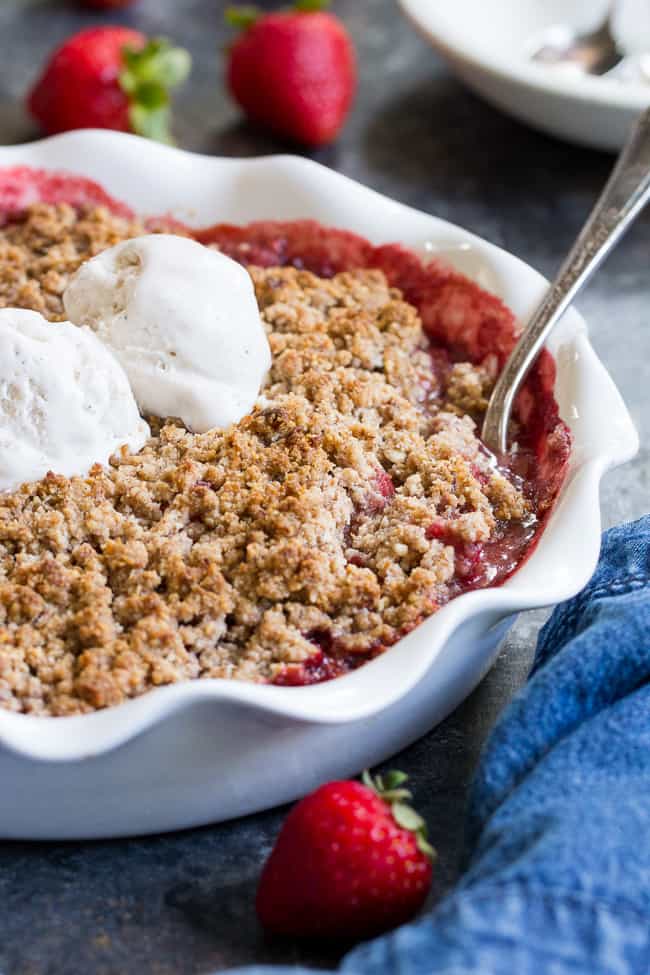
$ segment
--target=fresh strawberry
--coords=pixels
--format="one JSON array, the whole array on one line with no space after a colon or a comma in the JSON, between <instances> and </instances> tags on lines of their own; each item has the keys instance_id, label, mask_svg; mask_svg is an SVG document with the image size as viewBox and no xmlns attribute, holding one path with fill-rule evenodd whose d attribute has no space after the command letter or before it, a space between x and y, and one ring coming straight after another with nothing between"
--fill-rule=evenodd
<instances>
[{"instance_id":1,"label":"fresh strawberry","mask_svg":"<svg viewBox=\"0 0 650 975\"><path fill-rule=\"evenodd\" d=\"M169 89L187 78L191 64L189 54L182 49L174 48L164 39L149 40L137 31L117 26L106 26L83 30L70 38L54 52L43 73L28 96L28 108L46 131L51 134L72 129L92 127L130 131L164 142L170 141L169 128L170 109Z\"/></svg>"},{"instance_id":2,"label":"fresh strawberry","mask_svg":"<svg viewBox=\"0 0 650 975\"><path fill-rule=\"evenodd\" d=\"M327 0L299 0L292 10L263 15L254 7L229 8L225 15L231 25L242 28L243 32L230 48L227 70L227 79L232 94L250 118L281 135L306 145L319 146L332 141L340 130L351 106L356 86L356 62L353 44L343 24L335 16L320 11Z\"/></svg>"},{"instance_id":3,"label":"fresh strawberry","mask_svg":"<svg viewBox=\"0 0 650 975\"><path fill-rule=\"evenodd\" d=\"M412 796L403 786L407 778L402 772L390 772L383 779L364 773L363 782L341 781L324 785L298 803L289 814L262 873L257 895L257 912L262 925L270 932L286 936L357 939L369 937L407 921L421 908L430 886L434 851L427 842L424 820L406 803Z\"/></svg>"}]
</instances>

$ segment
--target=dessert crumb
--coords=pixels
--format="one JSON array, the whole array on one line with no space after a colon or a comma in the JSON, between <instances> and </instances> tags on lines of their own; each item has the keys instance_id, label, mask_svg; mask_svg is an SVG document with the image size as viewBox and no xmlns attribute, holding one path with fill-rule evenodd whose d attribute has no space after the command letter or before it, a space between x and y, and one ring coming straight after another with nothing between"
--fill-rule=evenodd
<instances>
[{"instance_id":1,"label":"dessert crumb","mask_svg":"<svg viewBox=\"0 0 650 975\"><path fill-rule=\"evenodd\" d=\"M475 419L484 410L495 375L489 364L455 363L445 382L434 368L418 314L376 269L345 272L326 279L296 268L249 268L274 359L268 380L253 411L232 427L193 435L178 420L149 417L153 436L136 456L122 450L106 469L96 465L86 478L49 475L0 498L0 707L41 715L70 715L110 706L167 683L205 677L290 682L327 655L349 669L397 640L466 586L483 584L480 546L495 541L506 526L523 520L531 509L518 480L495 468L478 440ZM40 204L0 229L0 305L33 308L54 321L63 319L61 296L70 276L84 260L119 241L143 233L143 227L97 208L83 210Z\"/></svg>"}]
</instances>

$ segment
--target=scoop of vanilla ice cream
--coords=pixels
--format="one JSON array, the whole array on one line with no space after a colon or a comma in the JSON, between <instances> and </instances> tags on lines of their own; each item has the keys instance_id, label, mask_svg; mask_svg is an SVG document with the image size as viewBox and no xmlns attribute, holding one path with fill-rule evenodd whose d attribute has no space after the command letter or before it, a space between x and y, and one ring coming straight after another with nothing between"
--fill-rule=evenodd
<instances>
[{"instance_id":1,"label":"scoop of vanilla ice cream","mask_svg":"<svg viewBox=\"0 0 650 975\"><path fill-rule=\"evenodd\" d=\"M198 432L235 423L251 410L272 360L250 278L244 268L227 257L192 240L174 235L159 234L144 236L120 243L83 264L69 283L63 297L66 313L72 322L92 328L100 339L112 349L125 369L141 411L157 415L180 417L190 430Z\"/></svg>"},{"instance_id":2,"label":"scoop of vanilla ice cream","mask_svg":"<svg viewBox=\"0 0 650 975\"><path fill-rule=\"evenodd\" d=\"M150 433L147 423L141 418L124 369L89 329L81 329L70 323L49 323L37 312L6 307L0 311L0 490L10 490L25 482L41 478L49 471L69 476L86 473L94 463L105 463L120 446L126 445L134 452L142 447Z\"/></svg>"}]
</instances>

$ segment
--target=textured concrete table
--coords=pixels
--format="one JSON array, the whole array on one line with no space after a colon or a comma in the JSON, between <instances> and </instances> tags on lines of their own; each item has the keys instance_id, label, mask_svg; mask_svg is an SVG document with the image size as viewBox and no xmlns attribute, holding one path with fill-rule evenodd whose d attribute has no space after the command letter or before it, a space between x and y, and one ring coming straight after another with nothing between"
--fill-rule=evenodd
<instances>
[{"instance_id":1,"label":"textured concrete table","mask_svg":"<svg viewBox=\"0 0 650 975\"><path fill-rule=\"evenodd\" d=\"M283 816L282 810L219 826L153 839L87 844L0 844L0 973L7 975L197 975L253 961L331 964L337 956L267 943L256 927L252 905L257 874ZM521 256L545 273L552 273L582 222L612 164L608 157L563 145L512 122L466 93L400 18L393 0L340 0L334 5L352 30L360 52L361 84L355 111L339 144L316 154L315 158L400 200L456 222ZM521 618L504 645L498 663L471 698L437 729L394 761L412 774L417 801L431 824L433 841L442 855L433 897L438 897L456 876L462 841L462 816L468 782L488 730L528 670L541 613ZM212 0L144 0L121 19L147 31L171 35L190 49L196 62L191 82L179 96L176 132L181 145L207 153L245 156L288 149L244 125L223 91L218 53L228 37L221 23L223 4ZM643 436L650 413L647 401L650 349L650 219L644 218L608 263L581 302L597 348L623 391ZM47 50L73 30L102 20L73 10L74 4L4 0L0 5L0 143L19 142L36 136L19 103L22 95ZM636 461L607 478L604 487L604 519L608 525L643 514L648 505L648 443Z\"/></svg>"}]
</instances>

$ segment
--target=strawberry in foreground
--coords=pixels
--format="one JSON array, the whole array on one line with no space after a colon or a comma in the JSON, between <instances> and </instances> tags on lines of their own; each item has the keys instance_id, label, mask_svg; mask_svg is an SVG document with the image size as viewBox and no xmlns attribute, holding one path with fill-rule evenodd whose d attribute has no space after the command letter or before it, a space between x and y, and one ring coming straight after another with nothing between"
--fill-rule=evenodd
<instances>
[{"instance_id":1,"label":"strawberry in foreground","mask_svg":"<svg viewBox=\"0 0 650 975\"><path fill-rule=\"evenodd\" d=\"M373 778L366 772L361 783L353 781L332 782L321 787L298 803L290 812L262 873L257 895L257 912L262 925L272 933L300 938L305 937L355 939L367 938L406 922L422 907L431 883L434 849L427 843L425 822L407 803L412 794L403 787L408 777L400 772L390 772L383 778Z\"/></svg>"},{"instance_id":2,"label":"strawberry in foreground","mask_svg":"<svg viewBox=\"0 0 650 975\"><path fill-rule=\"evenodd\" d=\"M117 26L106 26L83 30L70 38L54 52L43 73L28 96L28 108L47 133L52 134L78 128L105 128L132 132L164 142L171 141L169 130L170 110L169 90L188 77L191 63L188 52L173 47L164 39L148 39L137 31Z\"/></svg>"},{"instance_id":3,"label":"strawberry in foreground","mask_svg":"<svg viewBox=\"0 0 650 975\"><path fill-rule=\"evenodd\" d=\"M229 8L226 13L227 22L243 31L230 48L227 69L228 85L235 99L252 120L283 136L309 146L319 146L332 141L340 130L352 104L356 86L356 62L353 44L343 24L335 17L321 10L327 0L299 0L291 10L263 15L255 7Z\"/></svg>"}]
</instances>

